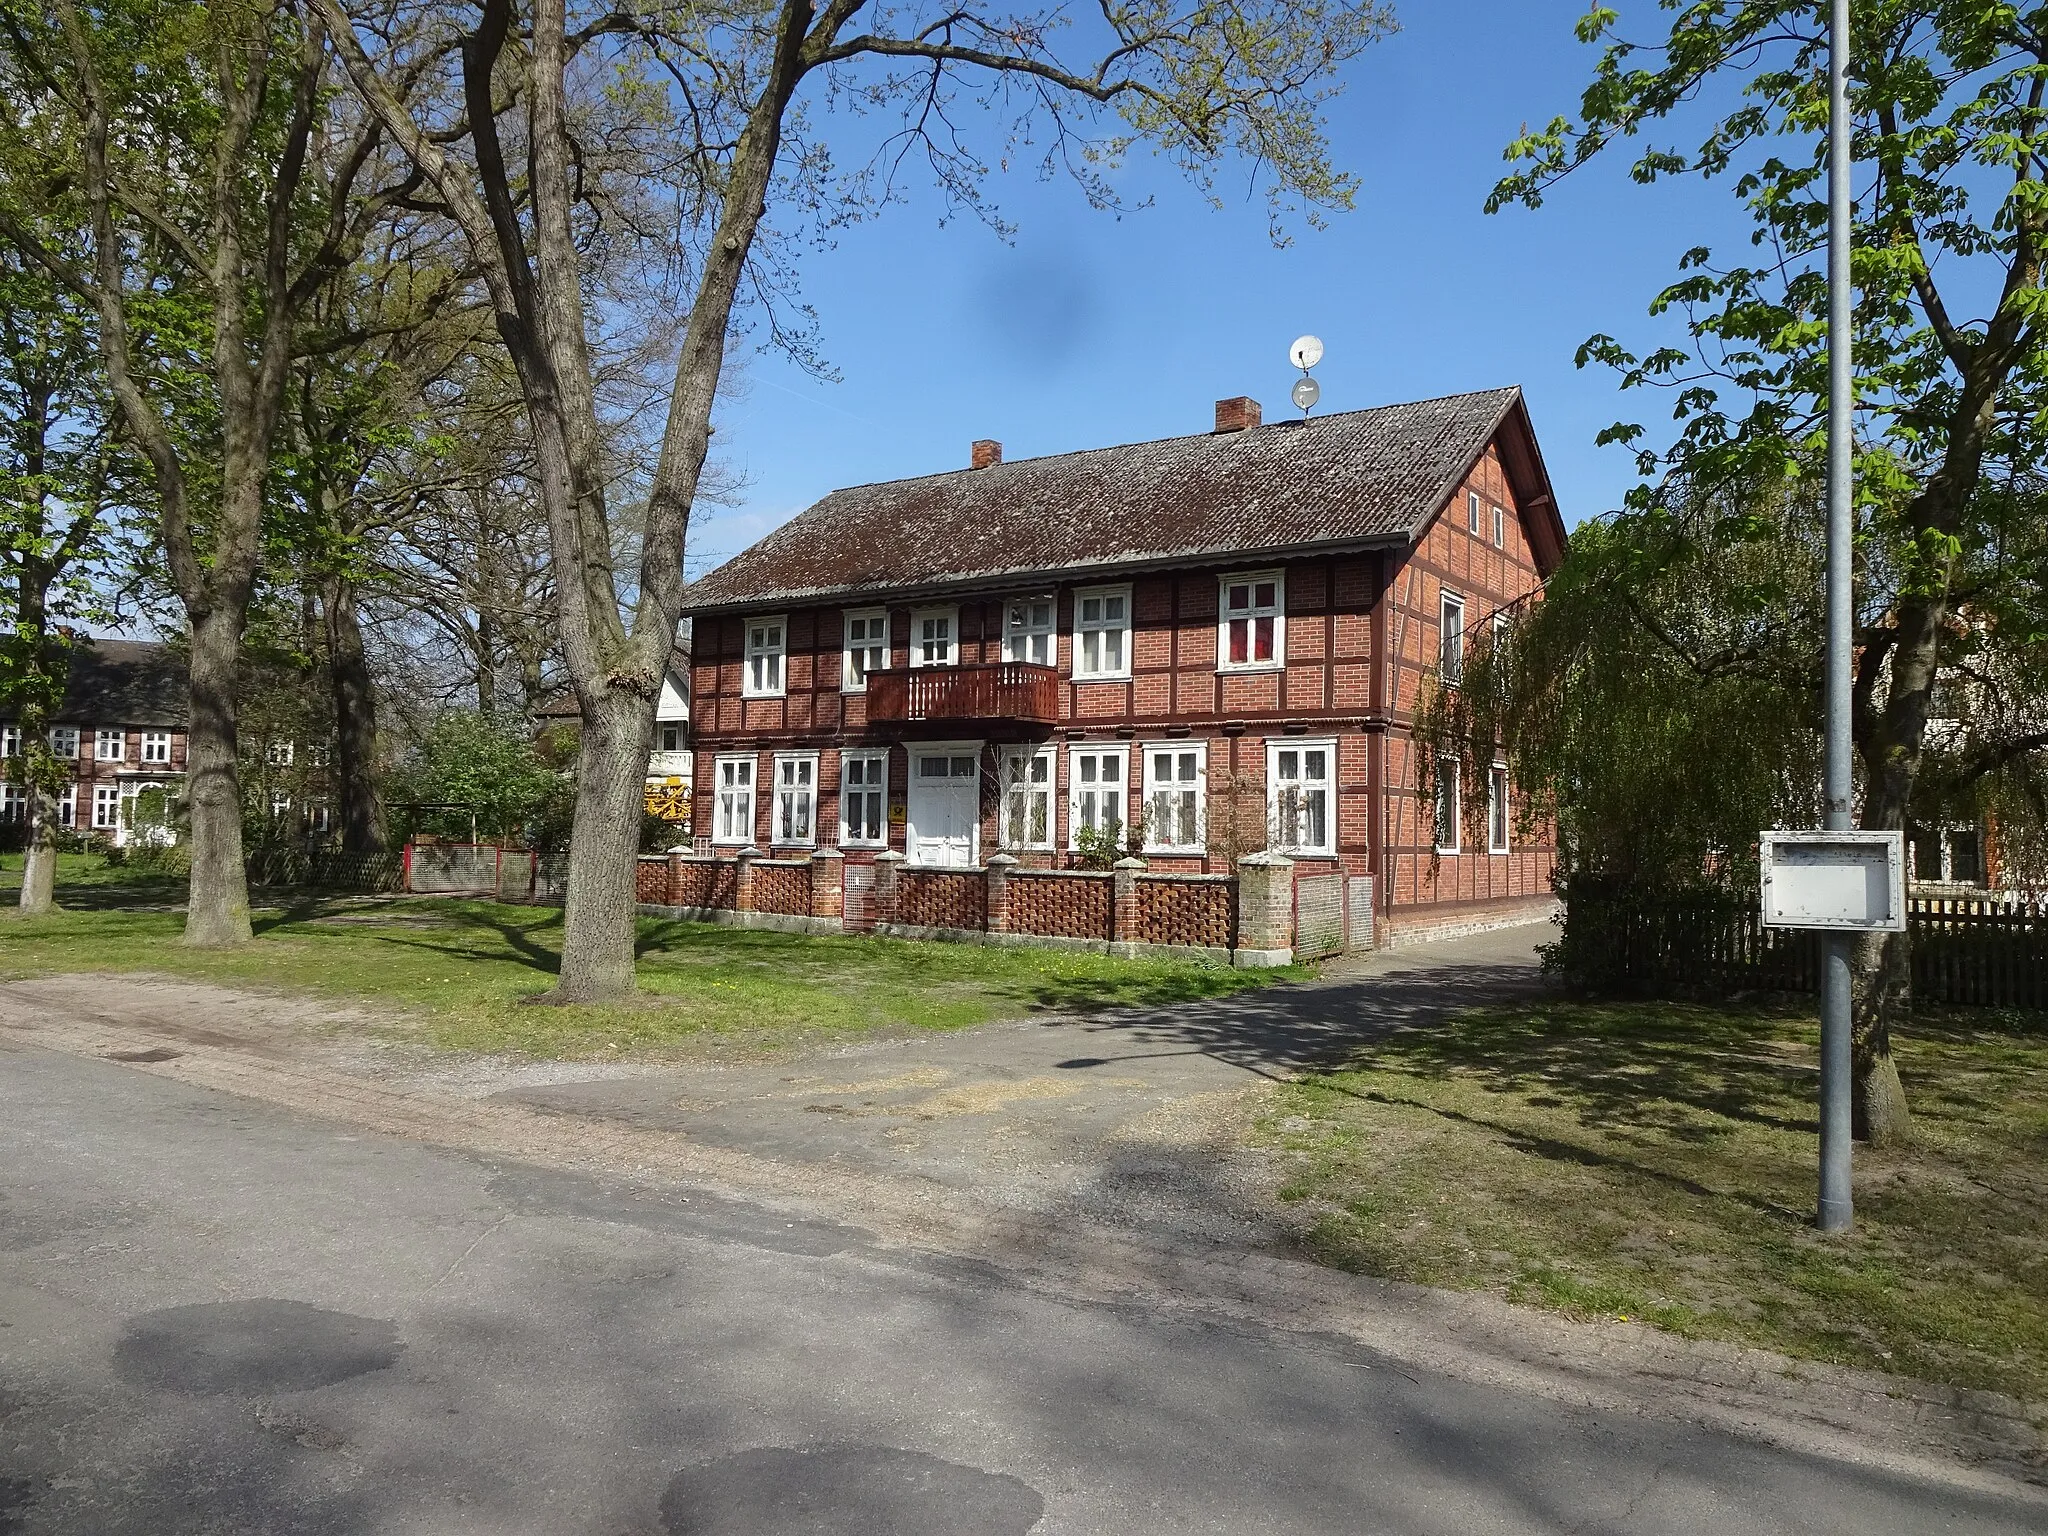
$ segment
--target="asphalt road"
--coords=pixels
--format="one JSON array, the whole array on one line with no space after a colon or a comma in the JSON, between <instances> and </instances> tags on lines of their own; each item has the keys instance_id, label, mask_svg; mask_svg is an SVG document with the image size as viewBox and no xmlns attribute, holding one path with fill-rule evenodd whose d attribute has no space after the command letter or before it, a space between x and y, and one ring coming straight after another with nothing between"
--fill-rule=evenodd
<instances>
[{"instance_id":1,"label":"asphalt road","mask_svg":"<svg viewBox=\"0 0 2048 1536\"><path fill-rule=\"evenodd\" d=\"M0 1533L582 1533L612 1536L1303 1533L2048 1531L2048 1508L1767 1449L1680 1424L1588 1414L1398 1367L1332 1340L1196 1324L1137 1308L1074 1304L1016 1288L992 1272L881 1246L857 1229L800 1221L703 1191L659 1191L472 1158L358 1133L106 1063L0 1048Z\"/></svg>"}]
</instances>

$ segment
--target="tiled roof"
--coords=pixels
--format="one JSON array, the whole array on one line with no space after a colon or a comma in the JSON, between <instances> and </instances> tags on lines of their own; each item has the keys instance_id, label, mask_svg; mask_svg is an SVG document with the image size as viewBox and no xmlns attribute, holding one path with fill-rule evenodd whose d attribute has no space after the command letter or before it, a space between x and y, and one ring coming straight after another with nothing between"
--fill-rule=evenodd
<instances>
[{"instance_id":1,"label":"tiled roof","mask_svg":"<svg viewBox=\"0 0 2048 1536\"><path fill-rule=\"evenodd\" d=\"M52 718L55 723L86 726L122 726L184 729L187 725L189 673L185 654L167 643L94 638L73 647L64 699Z\"/></svg>"},{"instance_id":2,"label":"tiled roof","mask_svg":"<svg viewBox=\"0 0 2048 1536\"><path fill-rule=\"evenodd\" d=\"M703 612L859 594L917 591L994 577L1030 577L1136 568L1163 562L1404 541L1420 533L1521 401L1513 387L1215 433L1082 451L835 491L687 589L686 609Z\"/></svg>"}]
</instances>

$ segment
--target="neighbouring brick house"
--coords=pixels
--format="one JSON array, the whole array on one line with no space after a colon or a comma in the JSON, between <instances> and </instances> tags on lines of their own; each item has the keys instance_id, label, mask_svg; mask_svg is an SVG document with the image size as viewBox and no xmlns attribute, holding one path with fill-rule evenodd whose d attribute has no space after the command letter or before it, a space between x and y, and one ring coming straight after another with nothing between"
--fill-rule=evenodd
<instances>
[{"instance_id":1,"label":"neighbouring brick house","mask_svg":"<svg viewBox=\"0 0 2048 1536\"><path fill-rule=\"evenodd\" d=\"M653 735L645 778L645 810L677 825L679 836L687 832L691 803L693 756L690 746L690 653L687 642L680 639L672 651L656 702ZM581 708L573 691L565 691L536 711L537 721L580 725Z\"/></svg>"},{"instance_id":2,"label":"neighbouring brick house","mask_svg":"<svg viewBox=\"0 0 2048 1536\"><path fill-rule=\"evenodd\" d=\"M1219 400L1210 433L1006 463L996 442L975 443L969 469L837 491L691 587L695 832L709 855L754 850L756 881L823 849L843 854L848 898L885 850L903 870L1000 868L1033 909L1029 932L1104 932L1108 876L1056 885L1023 877L1072 864L1092 833L1115 833L1145 864L1145 938L1215 924L1218 907L1198 881L1236 873L1242 856L1266 848L1291 860L1289 903L1308 950L1516 920L1550 905L1551 836L1518 825L1504 766L1467 785L1451 770L1425 790L1409 726L1429 672L1456 673L1470 637L1537 590L1562 557L1565 533L1520 391L1512 388L1266 425L1251 399ZM973 882L911 881L895 894L897 923L909 929L996 927ZM792 892L762 911L808 911Z\"/></svg>"},{"instance_id":3,"label":"neighbouring brick house","mask_svg":"<svg viewBox=\"0 0 2048 1536\"><path fill-rule=\"evenodd\" d=\"M140 792L161 787L177 798L186 767L187 676L183 658L165 643L92 638L72 651L66 691L50 730L52 750L71 765L71 780L60 798L59 815L63 826L96 834L122 846L131 840L129 809ZM0 788L0 824L13 840L24 834L27 817L25 790L11 782ZM0 720L0 756L12 756L21 748L18 723Z\"/></svg>"}]
</instances>

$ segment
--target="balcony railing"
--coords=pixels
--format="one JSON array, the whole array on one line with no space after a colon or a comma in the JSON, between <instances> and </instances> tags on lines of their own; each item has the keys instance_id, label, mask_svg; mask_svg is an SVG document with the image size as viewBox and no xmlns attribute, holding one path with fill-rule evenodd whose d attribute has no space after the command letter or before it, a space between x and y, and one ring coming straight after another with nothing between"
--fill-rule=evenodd
<instances>
[{"instance_id":1,"label":"balcony railing","mask_svg":"<svg viewBox=\"0 0 2048 1536\"><path fill-rule=\"evenodd\" d=\"M1058 715L1058 673L1054 667L1025 663L1003 662L876 672L868 677L867 718L872 723L915 723L954 720L1005 720L1044 724L1056 723Z\"/></svg>"}]
</instances>

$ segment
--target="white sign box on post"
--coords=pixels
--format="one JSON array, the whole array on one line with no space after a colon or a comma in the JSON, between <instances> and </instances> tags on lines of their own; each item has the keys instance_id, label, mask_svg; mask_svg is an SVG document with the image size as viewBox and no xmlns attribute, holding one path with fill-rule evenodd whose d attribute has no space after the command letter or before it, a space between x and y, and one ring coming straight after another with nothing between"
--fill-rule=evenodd
<instances>
[{"instance_id":1,"label":"white sign box on post","mask_svg":"<svg viewBox=\"0 0 2048 1536\"><path fill-rule=\"evenodd\" d=\"M1903 833L1896 831L1767 831L1761 834L1762 874L1762 923L1767 927L1855 931L1904 931L1906 924Z\"/></svg>"}]
</instances>

